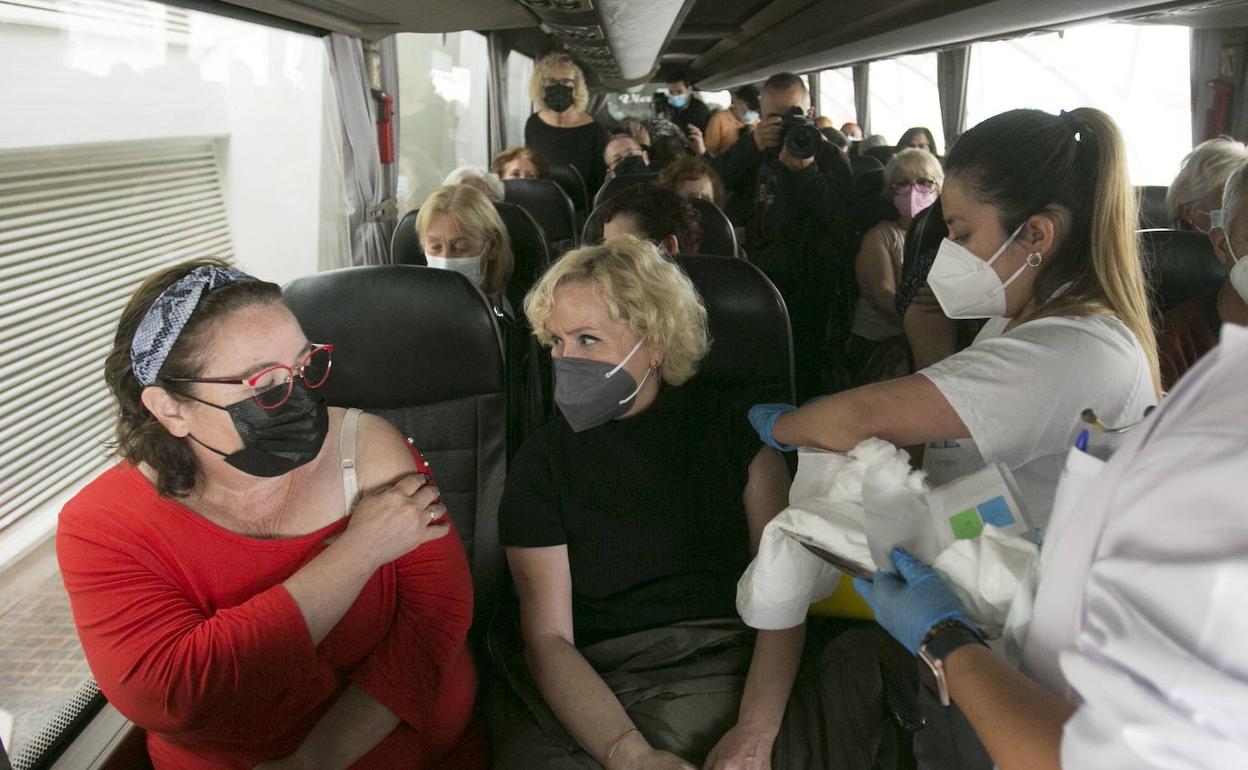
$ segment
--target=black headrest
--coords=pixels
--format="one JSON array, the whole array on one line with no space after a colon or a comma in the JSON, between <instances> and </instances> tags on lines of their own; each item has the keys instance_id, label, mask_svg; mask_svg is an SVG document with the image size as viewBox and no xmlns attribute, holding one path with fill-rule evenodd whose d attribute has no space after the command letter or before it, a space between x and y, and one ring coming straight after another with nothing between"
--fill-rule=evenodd
<instances>
[{"instance_id":1,"label":"black headrest","mask_svg":"<svg viewBox=\"0 0 1248 770\"><path fill-rule=\"evenodd\" d=\"M1139 225L1141 229L1170 228L1173 224L1174 220L1166 204L1166 198L1169 188L1165 186L1141 186L1137 188L1139 196Z\"/></svg>"},{"instance_id":2,"label":"black headrest","mask_svg":"<svg viewBox=\"0 0 1248 770\"><path fill-rule=\"evenodd\" d=\"M1226 279L1226 269L1216 255L1207 235L1197 232L1160 229L1140 231L1141 249L1155 309L1158 313L1163 313L1192 298L1215 291Z\"/></svg>"},{"instance_id":3,"label":"black headrest","mask_svg":"<svg viewBox=\"0 0 1248 770\"><path fill-rule=\"evenodd\" d=\"M416 265L427 265L416 227L416 219L420 209L415 209L405 214L399 221L392 235L391 242L391 262L395 264Z\"/></svg>"},{"instance_id":4,"label":"black headrest","mask_svg":"<svg viewBox=\"0 0 1248 770\"><path fill-rule=\"evenodd\" d=\"M883 171L883 165L876 158L856 153L848 155L853 175L856 179L864 173L876 170Z\"/></svg>"},{"instance_id":5,"label":"black headrest","mask_svg":"<svg viewBox=\"0 0 1248 770\"><path fill-rule=\"evenodd\" d=\"M504 390L500 335L491 309L481 292L464 277L452 271L404 265L343 268L297 279L286 286L283 293L309 340L334 344L334 367L324 391L331 404L374 409L424 405Z\"/></svg>"},{"instance_id":6,"label":"black headrest","mask_svg":"<svg viewBox=\"0 0 1248 770\"><path fill-rule=\"evenodd\" d=\"M576 237L575 211L572 201L559 185L551 179L504 179L505 201L518 205L528 211L542 228L548 243L572 239Z\"/></svg>"},{"instance_id":7,"label":"black headrest","mask_svg":"<svg viewBox=\"0 0 1248 770\"><path fill-rule=\"evenodd\" d=\"M576 211L583 212L588 210L588 188L580 171L575 166L558 164L550 166L549 178L558 184L572 201Z\"/></svg>"},{"instance_id":8,"label":"black headrest","mask_svg":"<svg viewBox=\"0 0 1248 770\"><path fill-rule=\"evenodd\" d=\"M541 227L528 211L512 203L501 202L494 205L509 235L514 259L514 269L507 288L507 296L518 311L526 293L549 266L550 260L548 245Z\"/></svg>"},{"instance_id":9,"label":"black headrest","mask_svg":"<svg viewBox=\"0 0 1248 770\"><path fill-rule=\"evenodd\" d=\"M724 212L712 201L700 198L688 200L700 216L701 234L699 254L733 257L739 256L736 234L732 223Z\"/></svg>"},{"instance_id":10,"label":"black headrest","mask_svg":"<svg viewBox=\"0 0 1248 770\"><path fill-rule=\"evenodd\" d=\"M607 180L598 191L594 199L594 207L597 207L610 197L631 186L647 182L657 182L658 172L642 172L636 173L619 175Z\"/></svg>"},{"instance_id":11,"label":"black headrest","mask_svg":"<svg viewBox=\"0 0 1248 770\"><path fill-rule=\"evenodd\" d=\"M712 341L711 348L690 385L745 392L753 398L791 402L795 399L792 339L788 312L781 296L769 279L757 268L744 260L727 257L699 255L683 255L675 258L689 276L702 297L708 312L708 322Z\"/></svg>"}]
</instances>

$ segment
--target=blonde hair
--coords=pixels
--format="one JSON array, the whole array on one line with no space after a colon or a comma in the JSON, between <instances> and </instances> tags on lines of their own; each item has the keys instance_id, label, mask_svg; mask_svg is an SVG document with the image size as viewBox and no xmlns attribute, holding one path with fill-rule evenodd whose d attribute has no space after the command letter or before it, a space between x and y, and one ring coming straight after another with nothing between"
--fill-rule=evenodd
<instances>
[{"instance_id":1,"label":"blonde hair","mask_svg":"<svg viewBox=\"0 0 1248 770\"><path fill-rule=\"evenodd\" d=\"M568 253L552 265L525 298L525 313L536 336L546 346L553 342L546 324L552 312L557 289L568 283L582 282L594 285L603 299L612 318L627 325L631 333L646 346L663 351L662 374L664 381L675 386L685 383L695 374L710 345L706 310L696 289L681 268L661 254L652 243L627 235L618 235L600 245L581 248Z\"/></svg>"},{"instance_id":2,"label":"blonde hair","mask_svg":"<svg viewBox=\"0 0 1248 770\"><path fill-rule=\"evenodd\" d=\"M483 279L482 291L489 295L503 295L514 266L509 236L494 206L484 193L474 187L460 184L443 186L436 189L422 205L416 218L416 227L424 249L427 231L434 213L444 213L454 217L464 234L486 244L482 257Z\"/></svg>"},{"instance_id":3,"label":"blonde hair","mask_svg":"<svg viewBox=\"0 0 1248 770\"><path fill-rule=\"evenodd\" d=\"M502 181L498 174L474 165L464 165L458 167L449 173L443 181L443 185L467 185L475 187L483 192L493 201L500 201L504 200L505 190ZM481 184L472 184L477 181Z\"/></svg>"},{"instance_id":4,"label":"blonde hair","mask_svg":"<svg viewBox=\"0 0 1248 770\"><path fill-rule=\"evenodd\" d=\"M896 153L885 166L884 175L886 182L883 192L887 198L891 198L891 185L897 182L901 177L926 178L935 181L937 193L943 185L944 171L937 157L930 152L917 148L906 148Z\"/></svg>"},{"instance_id":5,"label":"blonde hair","mask_svg":"<svg viewBox=\"0 0 1248 770\"><path fill-rule=\"evenodd\" d=\"M1167 190L1166 205L1174 217L1182 216L1182 209L1222 193L1224 185L1231 174L1248 159L1248 146L1224 135L1201 143L1183 158L1179 172Z\"/></svg>"},{"instance_id":6,"label":"blonde hair","mask_svg":"<svg viewBox=\"0 0 1248 770\"><path fill-rule=\"evenodd\" d=\"M1161 393L1157 347L1136 228L1138 224L1137 197L1128 177L1124 144L1117 126L1107 114L1094 108L1081 108L1055 115L1036 110L1011 110L984 121L960 136L946 162L946 174L967 182L979 200L996 208L1003 231L1011 232L1036 213L1046 213L1062 224L1056 248L1045 256L1036 280L1034 299L1036 306L1022 321L1045 317L1102 314L1116 316L1135 336L1148 359L1155 391Z\"/></svg>"},{"instance_id":7,"label":"blonde hair","mask_svg":"<svg viewBox=\"0 0 1248 770\"><path fill-rule=\"evenodd\" d=\"M530 80L529 88L531 101L543 109L549 109L544 101L544 79L548 77L553 69L562 65L568 65L573 70L575 83L573 91L573 108L583 111L588 107L589 96L587 84L582 69L569 54L558 52L553 52L538 59L534 66L534 70Z\"/></svg>"}]
</instances>

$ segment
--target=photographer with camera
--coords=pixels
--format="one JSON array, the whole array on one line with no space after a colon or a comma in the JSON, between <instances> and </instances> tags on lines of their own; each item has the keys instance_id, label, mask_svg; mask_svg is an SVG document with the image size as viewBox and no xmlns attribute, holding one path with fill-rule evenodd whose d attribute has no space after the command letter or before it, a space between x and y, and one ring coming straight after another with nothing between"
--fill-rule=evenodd
<instances>
[{"instance_id":1,"label":"photographer with camera","mask_svg":"<svg viewBox=\"0 0 1248 770\"><path fill-rule=\"evenodd\" d=\"M846 239L852 176L847 158L826 139L808 116L809 94L803 80L792 72L771 76L763 85L760 97L762 119L754 129L742 128L739 142L712 161L728 192L727 212L733 222L746 228L745 248L751 259L776 285L788 306L793 332L799 400L826 392L819 376L823 363L829 311L834 302L852 307L853 275Z\"/></svg>"}]
</instances>

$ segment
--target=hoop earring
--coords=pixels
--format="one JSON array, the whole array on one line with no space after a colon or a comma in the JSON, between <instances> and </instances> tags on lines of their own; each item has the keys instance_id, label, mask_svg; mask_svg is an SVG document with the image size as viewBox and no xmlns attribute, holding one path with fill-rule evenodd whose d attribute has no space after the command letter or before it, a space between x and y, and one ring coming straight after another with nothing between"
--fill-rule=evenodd
<instances>
[{"instance_id":1,"label":"hoop earring","mask_svg":"<svg viewBox=\"0 0 1248 770\"><path fill-rule=\"evenodd\" d=\"M1026 258L1026 265L1033 268L1037 268L1041 265L1044 255L1040 252L1036 251L1028 254Z\"/></svg>"}]
</instances>

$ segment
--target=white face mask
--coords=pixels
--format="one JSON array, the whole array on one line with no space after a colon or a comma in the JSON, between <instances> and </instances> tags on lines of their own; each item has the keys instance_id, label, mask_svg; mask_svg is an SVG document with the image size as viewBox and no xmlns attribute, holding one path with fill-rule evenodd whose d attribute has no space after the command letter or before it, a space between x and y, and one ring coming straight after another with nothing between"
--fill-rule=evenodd
<instances>
[{"instance_id":1,"label":"white face mask","mask_svg":"<svg viewBox=\"0 0 1248 770\"><path fill-rule=\"evenodd\" d=\"M1243 301L1248 304L1248 254L1237 256L1231 244L1228 233L1223 229L1223 234L1228 252L1234 261L1234 265L1230 272L1230 279L1232 286Z\"/></svg>"},{"instance_id":2,"label":"white face mask","mask_svg":"<svg viewBox=\"0 0 1248 770\"><path fill-rule=\"evenodd\" d=\"M450 258L427 255L426 259L429 267L457 272L469 279L473 284L479 287L482 285L483 274L480 256L456 258Z\"/></svg>"},{"instance_id":3,"label":"white face mask","mask_svg":"<svg viewBox=\"0 0 1248 770\"><path fill-rule=\"evenodd\" d=\"M1038 255L1031 256L1004 282L991 267L1023 230L1024 221L986 262L964 247L946 238L941 244L927 280L947 317L954 319L970 319L997 317L1006 315L1006 288L1016 280L1026 268L1039 266Z\"/></svg>"}]
</instances>

